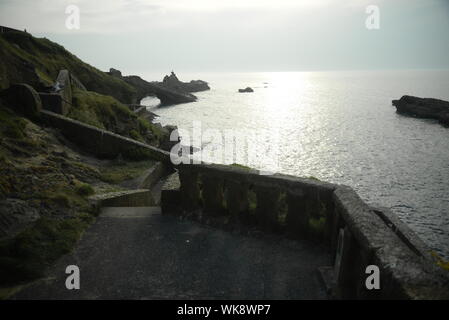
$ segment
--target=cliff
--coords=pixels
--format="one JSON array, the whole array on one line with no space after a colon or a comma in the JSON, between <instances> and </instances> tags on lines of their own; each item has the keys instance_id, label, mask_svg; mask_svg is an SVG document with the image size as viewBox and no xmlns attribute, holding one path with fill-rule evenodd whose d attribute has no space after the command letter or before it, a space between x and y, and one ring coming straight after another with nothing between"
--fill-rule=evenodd
<instances>
[{"instance_id":1,"label":"cliff","mask_svg":"<svg viewBox=\"0 0 449 320\"><path fill-rule=\"evenodd\" d=\"M396 108L398 113L404 114L420 118L435 119L445 126L449 126L449 102L442 100L430 98L422 98L411 96L406 95L397 100L393 100L392 103Z\"/></svg>"},{"instance_id":2,"label":"cliff","mask_svg":"<svg viewBox=\"0 0 449 320\"><path fill-rule=\"evenodd\" d=\"M45 38L36 38L27 33L21 32L9 32L0 34L0 59L2 62L0 65L0 89L4 89L13 83L25 83L30 85L39 91L52 84L56 78L60 70L65 69L74 74L83 83L87 90L111 96L123 103L134 103L136 100L136 89L122 80L99 70L92 66L82 61L63 47Z\"/></svg>"}]
</instances>

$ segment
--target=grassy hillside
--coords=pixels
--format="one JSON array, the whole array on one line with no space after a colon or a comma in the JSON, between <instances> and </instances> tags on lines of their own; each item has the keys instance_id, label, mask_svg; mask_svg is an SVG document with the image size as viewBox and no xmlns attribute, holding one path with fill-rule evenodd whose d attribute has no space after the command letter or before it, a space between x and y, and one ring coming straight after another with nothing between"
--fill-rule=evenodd
<instances>
[{"instance_id":1,"label":"grassy hillside","mask_svg":"<svg viewBox=\"0 0 449 320\"><path fill-rule=\"evenodd\" d=\"M40 276L46 267L60 255L68 252L78 239L82 231L94 218L86 197L94 192L89 183L96 175L95 170L87 167L73 156L68 155L54 135L28 120L17 115L0 100L0 171L0 221L0 281L1 285L27 280ZM31 219L31 212L36 216Z\"/></svg>"},{"instance_id":2,"label":"grassy hillside","mask_svg":"<svg viewBox=\"0 0 449 320\"><path fill-rule=\"evenodd\" d=\"M96 213L90 205L88 199L89 195L126 190L120 184L141 175L154 164L150 161L133 161L101 160L82 154L72 145L68 145L64 137L55 129L43 127L15 113L6 102L0 99L0 285L0 300L11 293L17 285L42 276L49 265L62 255L70 251L88 225L94 221ZM114 116L109 119L106 115L115 113L106 108L122 109L123 115L135 119L133 114L128 114L126 108L112 98L86 92L82 103L89 99L105 99L108 103L93 111L92 118L97 119L97 125L104 126L114 122ZM103 119L94 112L105 113ZM110 105L111 99L115 107Z\"/></svg>"},{"instance_id":3,"label":"grassy hillside","mask_svg":"<svg viewBox=\"0 0 449 320\"><path fill-rule=\"evenodd\" d=\"M73 106L69 112L68 116L76 120L129 137L136 140L155 146L159 146L160 141L163 136L161 129L142 118L140 118L127 107L112 97L89 91L84 91L74 88L73 93Z\"/></svg>"},{"instance_id":4,"label":"grassy hillside","mask_svg":"<svg viewBox=\"0 0 449 320\"><path fill-rule=\"evenodd\" d=\"M81 81L89 91L73 89L73 106L68 116L75 119L155 146L159 146L163 133L159 128L146 120L139 118L128 109L123 103L132 103L137 96L136 89L119 78L112 76L85 63L59 45L44 38L36 38L27 33L17 32L0 34L0 80L0 89L6 88L12 83L26 83L39 90L54 83L60 69L67 69Z\"/></svg>"},{"instance_id":5,"label":"grassy hillside","mask_svg":"<svg viewBox=\"0 0 449 320\"><path fill-rule=\"evenodd\" d=\"M0 34L0 59L2 62L0 65L0 90L8 87L10 83L14 83L21 82L29 84L38 89L44 86L52 83L61 69L67 69L72 73L85 85L88 90L112 96L123 103L133 103L136 96L136 90L131 86L122 80L99 70L82 61L68 51L63 47L45 38L36 38L27 33L17 32Z\"/></svg>"}]
</instances>

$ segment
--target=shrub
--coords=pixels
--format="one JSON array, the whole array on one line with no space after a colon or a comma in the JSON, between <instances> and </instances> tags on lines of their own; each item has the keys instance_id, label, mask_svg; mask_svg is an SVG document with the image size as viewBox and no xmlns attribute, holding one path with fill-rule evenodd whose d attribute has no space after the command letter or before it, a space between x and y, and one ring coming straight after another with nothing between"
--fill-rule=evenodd
<instances>
[{"instance_id":1,"label":"shrub","mask_svg":"<svg viewBox=\"0 0 449 320\"><path fill-rule=\"evenodd\" d=\"M95 193L95 192L91 185L90 185L86 183L80 183L80 184L76 186L76 191L79 195L84 196L89 196Z\"/></svg>"}]
</instances>

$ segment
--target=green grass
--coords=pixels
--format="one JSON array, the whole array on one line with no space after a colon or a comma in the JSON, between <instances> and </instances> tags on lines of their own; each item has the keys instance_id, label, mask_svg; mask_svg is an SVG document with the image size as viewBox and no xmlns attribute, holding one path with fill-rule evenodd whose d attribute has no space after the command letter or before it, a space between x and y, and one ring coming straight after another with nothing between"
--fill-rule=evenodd
<instances>
[{"instance_id":1,"label":"green grass","mask_svg":"<svg viewBox=\"0 0 449 320\"><path fill-rule=\"evenodd\" d=\"M73 106L70 110L68 116L74 119L121 135L126 136L138 141L154 145L158 145L162 135L161 130L156 126L141 118L136 115L127 107L112 97L99 94L94 92L84 91L74 88L73 93ZM146 157L143 155L136 155L134 150L130 150L130 156L127 158L136 159L141 159Z\"/></svg>"},{"instance_id":2,"label":"green grass","mask_svg":"<svg viewBox=\"0 0 449 320\"><path fill-rule=\"evenodd\" d=\"M13 284L23 281L32 280L42 276L49 265L62 255L70 252L73 247L80 237L83 231L95 219L91 214L83 213L73 217L64 219L48 218L41 218L31 227L22 232L13 239L0 241L0 282L4 285Z\"/></svg>"},{"instance_id":3,"label":"green grass","mask_svg":"<svg viewBox=\"0 0 449 320\"><path fill-rule=\"evenodd\" d=\"M27 124L26 120L15 115L14 112L7 108L0 102L0 137L6 137L16 139L22 139L26 136L25 129Z\"/></svg>"},{"instance_id":4,"label":"green grass","mask_svg":"<svg viewBox=\"0 0 449 320\"><path fill-rule=\"evenodd\" d=\"M70 110L68 116L76 120L104 129L112 131L117 131L117 125L122 122L136 121L137 116L131 112L128 108L112 97L88 91L84 91L74 88L73 93L73 106Z\"/></svg>"},{"instance_id":5,"label":"green grass","mask_svg":"<svg viewBox=\"0 0 449 320\"><path fill-rule=\"evenodd\" d=\"M86 183L79 183L76 187L76 192L80 195L86 197L91 195L95 193L95 192L92 186Z\"/></svg>"},{"instance_id":6,"label":"green grass","mask_svg":"<svg viewBox=\"0 0 449 320\"><path fill-rule=\"evenodd\" d=\"M162 130L159 127L152 124L148 121L144 119L140 118L138 118L138 125L139 131L141 134L145 134L148 132L150 132L154 138L153 140L155 141L159 141L163 136Z\"/></svg>"}]
</instances>

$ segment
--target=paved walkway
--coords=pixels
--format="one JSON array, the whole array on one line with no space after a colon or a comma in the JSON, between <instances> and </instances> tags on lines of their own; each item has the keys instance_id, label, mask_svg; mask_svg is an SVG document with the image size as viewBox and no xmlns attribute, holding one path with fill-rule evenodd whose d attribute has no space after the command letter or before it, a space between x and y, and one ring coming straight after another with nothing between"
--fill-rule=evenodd
<instances>
[{"instance_id":1,"label":"paved walkway","mask_svg":"<svg viewBox=\"0 0 449 320\"><path fill-rule=\"evenodd\" d=\"M317 267L330 264L330 257L322 248L306 243L300 243L273 236L249 237L235 234L203 226L193 222L181 221L175 217L162 215L158 206L149 208L104 208L96 223L89 228L74 251L57 262L46 279L38 281L15 296L16 299L325 299L326 295L318 277ZM65 285L65 267L72 264L77 265L80 270L80 290L66 290Z\"/></svg>"}]
</instances>

